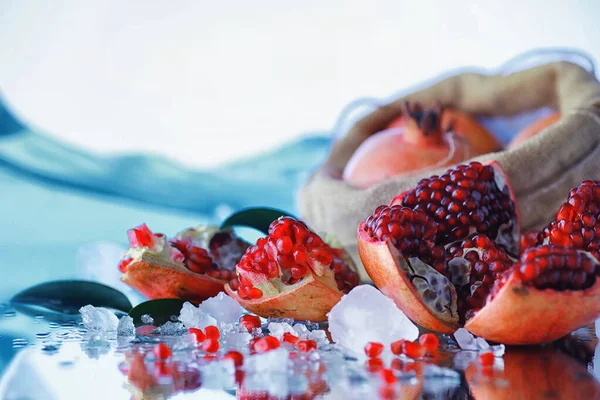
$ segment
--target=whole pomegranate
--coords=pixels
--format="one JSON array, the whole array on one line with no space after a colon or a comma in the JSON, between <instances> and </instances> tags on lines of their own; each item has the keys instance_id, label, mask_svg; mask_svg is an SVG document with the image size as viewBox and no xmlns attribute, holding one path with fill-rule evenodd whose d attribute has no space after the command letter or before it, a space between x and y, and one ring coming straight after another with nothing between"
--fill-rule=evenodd
<instances>
[{"instance_id":1,"label":"whole pomegranate","mask_svg":"<svg viewBox=\"0 0 600 400\"><path fill-rule=\"evenodd\" d=\"M387 129L375 134L364 141L348 162L343 174L344 180L358 187L368 187L376 183L400 174L436 167L441 167L458 163L475 156L501 149L500 145L490 133L467 114L435 105L429 108L424 108L418 103L410 103L406 102L402 109L402 115L390 123Z\"/></svg>"},{"instance_id":2,"label":"whole pomegranate","mask_svg":"<svg viewBox=\"0 0 600 400\"><path fill-rule=\"evenodd\" d=\"M595 320L600 314L600 287L596 278L600 271L598 260L587 249L546 244L531 247L518 256L520 240L518 216L513 194L499 165L495 162L487 166L474 162L448 171L444 174L421 180L416 187L396 197L389 206L380 206L358 227L358 249L366 271L382 292L391 298L413 321L428 329L450 334L461 325L476 335L494 341L509 344L533 344L551 341ZM577 210L584 213L584 206L578 205ZM576 217L566 213L560 217Z\"/></svg>"},{"instance_id":3,"label":"whole pomegranate","mask_svg":"<svg viewBox=\"0 0 600 400\"><path fill-rule=\"evenodd\" d=\"M530 138L536 135L548 127L554 124L560 120L560 113L554 113L546 117L542 118L527 126L519 132L517 134L509 143L507 146L507 150L511 150L519 146Z\"/></svg>"},{"instance_id":4,"label":"whole pomegranate","mask_svg":"<svg viewBox=\"0 0 600 400\"><path fill-rule=\"evenodd\" d=\"M248 249L237 265L237 279L229 283L224 290L248 310L263 317L285 317L301 320L326 321L326 315L342 296L359 283L358 275L351 259L339 245L330 246L318 235L312 231L302 222L290 217L283 217L271 223L268 236L259 239L256 244Z\"/></svg>"},{"instance_id":5,"label":"whole pomegranate","mask_svg":"<svg viewBox=\"0 0 600 400\"><path fill-rule=\"evenodd\" d=\"M225 283L235 277L235 267L249 245L228 230L222 231L212 226L201 226L184 230L170 241L162 234L156 234L143 224L128 231L128 235L131 248L124 256L118 268L123 274L120 279L150 299L163 298L178 298L198 303L223 291Z\"/></svg>"}]
</instances>

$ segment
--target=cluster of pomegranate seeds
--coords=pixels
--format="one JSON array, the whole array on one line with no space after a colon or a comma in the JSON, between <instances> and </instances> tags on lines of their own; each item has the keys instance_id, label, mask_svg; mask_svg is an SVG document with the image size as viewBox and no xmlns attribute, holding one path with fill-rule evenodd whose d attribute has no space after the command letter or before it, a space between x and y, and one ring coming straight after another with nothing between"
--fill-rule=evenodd
<instances>
[{"instance_id":1,"label":"cluster of pomegranate seeds","mask_svg":"<svg viewBox=\"0 0 600 400\"><path fill-rule=\"evenodd\" d=\"M479 310L483 307L494 284L504 272L511 268L515 260L503 247L496 244L487 236L483 234L476 234L460 242L454 243L447 248L448 266L447 275L456 287L458 295L457 306L462 321L470 319ZM467 278L469 272L470 274L468 281L460 281Z\"/></svg>"},{"instance_id":2,"label":"cluster of pomegranate seeds","mask_svg":"<svg viewBox=\"0 0 600 400\"><path fill-rule=\"evenodd\" d=\"M252 349L258 353L262 353L279 348L280 346L280 341L273 336L264 336L266 337L260 338L252 343Z\"/></svg>"},{"instance_id":3,"label":"cluster of pomegranate seeds","mask_svg":"<svg viewBox=\"0 0 600 400\"><path fill-rule=\"evenodd\" d=\"M229 281L235 277L235 271L221 267L215 262L207 250L197 246L188 238L181 239L175 239L171 240L171 245L182 253L184 259L183 264L191 271L200 274L205 274L213 278L225 281Z\"/></svg>"},{"instance_id":4,"label":"cluster of pomegranate seeds","mask_svg":"<svg viewBox=\"0 0 600 400\"><path fill-rule=\"evenodd\" d=\"M589 288L596 282L596 276L600 274L600 266L597 260L584 252L572 247L563 247L551 245L543 245L528 249L522 255L516 271L524 282L529 282L539 289L551 288L555 290L577 290Z\"/></svg>"},{"instance_id":5,"label":"cluster of pomegranate seeds","mask_svg":"<svg viewBox=\"0 0 600 400\"><path fill-rule=\"evenodd\" d=\"M383 241L390 240L395 247L406 257L417 257L441 271L445 270L444 249L440 246L432 246L433 242L436 240L438 225L423 212L398 205L388 206L383 205L376 208L374 212L366 220L363 228L371 238Z\"/></svg>"},{"instance_id":6,"label":"cluster of pomegranate seeds","mask_svg":"<svg viewBox=\"0 0 600 400\"><path fill-rule=\"evenodd\" d=\"M129 241L131 247L144 247L153 248L154 242L155 234L150 230L146 224L142 224L137 227L129 230L128 229L127 233Z\"/></svg>"},{"instance_id":7,"label":"cluster of pomegranate seeds","mask_svg":"<svg viewBox=\"0 0 600 400\"><path fill-rule=\"evenodd\" d=\"M312 231L302 222L290 217L281 217L270 225L267 237L258 239L256 245L249 247L237 266L241 270L249 272L262 274L269 279L279 279L286 284L292 285L297 283L313 270L319 275L323 275L320 269L325 268L333 270L338 289L346 293L358 283L358 275L341 259L341 252L328 246L317 234ZM238 273L238 293L241 298L248 300L262 297L262 293L257 292L252 284L242 273Z\"/></svg>"},{"instance_id":8,"label":"cluster of pomegranate seeds","mask_svg":"<svg viewBox=\"0 0 600 400\"><path fill-rule=\"evenodd\" d=\"M255 315L246 314L239 318L239 325L243 326L250 334L254 329L258 329L261 328L261 321L259 317Z\"/></svg>"},{"instance_id":9,"label":"cluster of pomegranate seeds","mask_svg":"<svg viewBox=\"0 0 600 400\"><path fill-rule=\"evenodd\" d=\"M556 215L555 219L539 234L538 239L540 243L548 243L560 246L567 246L585 250L591 252L596 258L600 258L600 224L596 225L600 218L600 181L595 181L585 180L582 184L575 188L571 189L567 201L560 208Z\"/></svg>"},{"instance_id":10,"label":"cluster of pomegranate seeds","mask_svg":"<svg viewBox=\"0 0 600 400\"><path fill-rule=\"evenodd\" d=\"M495 172L492 166L485 166L477 162L472 162L467 165L460 165L440 176L434 176L421 180L415 188L401 195L393 200L391 204L398 204L416 210L421 210L431 217L439 225L435 243L446 244L463 238L473 231L486 234L495 239L503 225L512 228L516 223L516 217L515 205L510 196L508 186L500 188L496 181Z\"/></svg>"},{"instance_id":11,"label":"cluster of pomegranate seeds","mask_svg":"<svg viewBox=\"0 0 600 400\"><path fill-rule=\"evenodd\" d=\"M171 355L171 350L168 345L164 343L160 343L153 347L153 353L154 355L157 360L164 360L168 359Z\"/></svg>"},{"instance_id":12,"label":"cluster of pomegranate seeds","mask_svg":"<svg viewBox=\"0 0 600 400\"><path fill-rule=\"evenodd\" d=\"M379 357L382 353L384 349L384 345L380 343L376 342L368 342L365 346L364 350L366 355L370 358L374 358Z\"/></svg>"}]
</instances>

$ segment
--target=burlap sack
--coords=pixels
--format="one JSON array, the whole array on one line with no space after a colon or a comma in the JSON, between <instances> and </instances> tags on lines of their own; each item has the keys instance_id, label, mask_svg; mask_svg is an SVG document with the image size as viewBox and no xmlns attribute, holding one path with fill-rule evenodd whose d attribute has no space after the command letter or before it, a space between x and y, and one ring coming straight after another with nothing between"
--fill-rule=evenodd
<instances>
[{"instance_id":1,"label":"burlap sack","mask_svg":"<svg viewBox=\"0 0 600 400\"><path fill-rule=\"evenodd\" d=\"M498 160L506 171L517 198L523 232L542 227L551 220L571 189L585 179L600 179L600 84L591 73L577 65L566 62L555 62L506 75L484 75L476 73L465 73L450 77L422 90L410 94L377 109L354 124L345 137L334 143L329 157L321 168L316 171L301 189L298 196L298 206L302 217L316 230L335 233L360 265L356 250L356 230L360 221L365 219L378 205L387 204L397 194L413 186L424 176L443 173L447 168L422 172L417 175L398 176L364 190L353 187L339 179L343 168L353 152L366 137L382 129L400 113L400 105L404 100L419 101L427 105L437 100L445 105L457 108L478 116L511 116L546 106L560 110L561 120L514 150L491 153L475 158L480 161ZM368 279L362 270L363 278Z\"/></svg>"}]
</instances>

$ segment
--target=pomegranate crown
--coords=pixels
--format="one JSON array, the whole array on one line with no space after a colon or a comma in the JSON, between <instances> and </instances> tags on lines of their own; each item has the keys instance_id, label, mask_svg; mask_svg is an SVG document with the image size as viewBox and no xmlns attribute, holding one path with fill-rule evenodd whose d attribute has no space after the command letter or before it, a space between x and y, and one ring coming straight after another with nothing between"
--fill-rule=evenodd
<instances>
[{"instance_id":1,"label":"pomegranate crown","mask_svg":"<svg viewBox=\"0 0 600 400\"><path fill-rule=\"evenodd\" d=\"M414 124L415 128L420 130L424 136L440 136L443 132L452 130L452 123L444 129L442 126L442 116L445 110L443 106L440 102L435 102L432 106L425 108L421 103L405 101L401 106L402 115L407 119L407 124Z\"/></svg>"}]
</instances>

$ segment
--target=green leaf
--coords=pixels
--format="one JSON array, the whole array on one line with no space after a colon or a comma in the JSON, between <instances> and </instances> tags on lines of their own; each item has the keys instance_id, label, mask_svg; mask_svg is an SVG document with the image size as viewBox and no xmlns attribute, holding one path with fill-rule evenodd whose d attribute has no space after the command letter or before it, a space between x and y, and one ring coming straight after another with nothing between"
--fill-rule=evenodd
<instances>
[{"instance_id":1,"label":"green leaf","mask_svg":"<svg viewBox=\"0 0 600 400\"><path fill-rule=\"evenodd\" d=\"M269 226L271 223L280 217L285 216L289 216L295 218L294 216L284 211L272 208L259 207L257 208L249 208L243 209L229 216L221 225L221 229L229 229L236 226L241 227L248 227L253 228L267 234Z\"/></svg>"},{"instance_id":2,"label":"green leaf","mask_svg":"<svg viewBox=\"0 0 600 400\"><path fill-rule=\"evenodd\" d=\"M136 326L143 325L141 318L144 315L150 315L154 320L154 325L157 326L161 325L171 320L171 316L179 316L182 307L186 300L166 298L168 299L159 299L151 300L141 303L129 311L129 316L132 317Z\"/></svg>"},{"instance_id":3,"label":"green leaf","mask_svg":"<svg viewBox=\"0 0 600 400\"><path fill-rule=\"evenodd\" d=\"M81 307L90 304L96 307L104 307L127 312L133 307L130 302L124 294L113 288L96 282L75 280L63 280L42 283L26 289L15 295L10 301L11 305L17 310L28 315L43 315L53 320L65 320L77 317Z\"/></svg>"}]
</instances>

